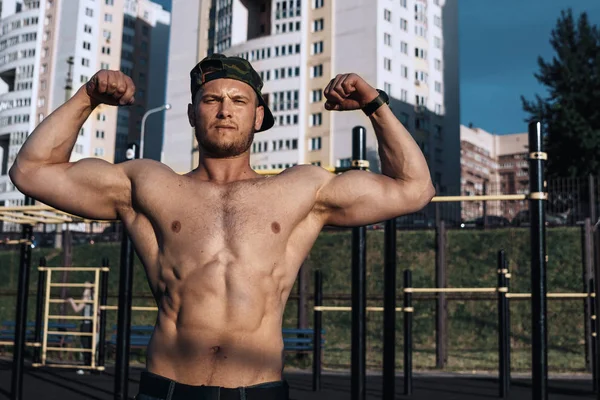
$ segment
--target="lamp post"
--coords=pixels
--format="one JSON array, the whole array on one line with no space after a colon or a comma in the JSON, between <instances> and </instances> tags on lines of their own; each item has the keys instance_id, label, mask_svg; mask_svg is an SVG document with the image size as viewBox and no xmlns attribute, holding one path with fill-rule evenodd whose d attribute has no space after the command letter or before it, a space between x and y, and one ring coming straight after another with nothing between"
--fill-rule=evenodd
<instances>
[{"instance_id":1,"label":"lamp post","mask_svg":"<svg viewBox=\"0 0 600 400\"><path fill-rule=\"evenodd\" d=\"M145 112L142 119L141 126L140 151L139 154L140 159L144 158L144 145L145 123L148 116L154 113L160 112L164 110L169 110L172 106L168 103L167 103L163 105L149 110Z\"/></svg>"}]
</instances>

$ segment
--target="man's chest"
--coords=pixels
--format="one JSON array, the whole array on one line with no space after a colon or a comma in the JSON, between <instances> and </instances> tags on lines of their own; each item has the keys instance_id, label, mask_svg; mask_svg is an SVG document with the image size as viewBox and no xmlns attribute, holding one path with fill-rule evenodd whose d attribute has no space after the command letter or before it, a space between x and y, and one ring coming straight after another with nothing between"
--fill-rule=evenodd
<instances>
[{"instance_id":1,"label":"man's chest","mask_svg":"<svg viewBox=\"0 0 600 400\"><path fill-rule=\"evenodd\" d=\"M250 238L262 240L272 240L283 237L288 237L297 225L308 216L314 204L314 194L289 185L261 181L219 186L208 184L195 184L173 185L160 193L152 192L140 197L139 205L145 215L151 222L155 231L165 240L202 240L229 241L239 238Z\"/></svg>"}]
</instances>

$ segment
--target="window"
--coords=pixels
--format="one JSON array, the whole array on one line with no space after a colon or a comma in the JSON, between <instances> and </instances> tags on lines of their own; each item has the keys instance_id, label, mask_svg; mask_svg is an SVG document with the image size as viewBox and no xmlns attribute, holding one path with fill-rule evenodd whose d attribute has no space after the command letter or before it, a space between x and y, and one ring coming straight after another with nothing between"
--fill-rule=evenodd
<instances>
[{"instance_id":1,"label":"window","mask_svg":"<svg viewBox=\"0 0 600 400\"><path fill-rule=\"evenodd\" d=\"M322 30L324 29L324 20L325 19L321 18L313 21L313 32L323 31Z\"/></svg>"},{"instance_id":2,"label":"window","mask_svg":"<svg viewBox=\"0 0 600 400\"><path fill-rule=\"evenodd\" d=\"M93 9L89 8L86 8L85 11L85 15L91 17L93 17Z\"/></svg>"},{"instance_id":3,"label":"window","mask_svg":"<svg viewBox=\"0 0 600 400\"><path fill-rule=\"evenodd\" d=\"M391 46L392 38L390 34L388 33L384 33L384 44L388 46Z\"/></svg>"},{"instance_id":4,"label":"window","mask_svg":"<svg viewBox=\"0 0 600 400\"><path fill-rule=\"evenodd\" d=\"M425 49L419 48L415 48L415 57L427 60L427 52Z\"/></svg>"},{"instance_id":5,"label":"window","mask_svg":"<svg viewBox=\"0 0 600 400\"><path fill-rule=\"evenodd\" d=\"M92 31L92 27L88 25L84 25L84 32L86 33L90 33L91 35Z\"/></svg>"},{"instance_id":6,"label":"window","mask_svg":"<svg viewBox=\"0 0 600 400\"><path fill-rule=\"evenodd\" d=\"M312 137L314 138L310 138L309 150L312 151L320 150L322 147L322 141L321 137Z\"/></svg>"},{"instance_id":7,"label":"window","mask_svg":"<svg viewBox=\"0 0 600 400\"><path fill-rule=\"evenodd\" d=\"M392 90L391 85L390 83L384 82L384 91L389 95L390 95Z\"/></svg>"},{"instance_id":8,"label":"window","mask_svg":"<svg viewBox=\"0 0 600 400\"><path fill-rule=\"evenodd\" d=\"M105 54L110 55L110 47L107 47L103 46L102 49L102 54Z\"/></svg>"},{"instance_id":9,"label":"window","mask_svg":"<svg viewBox=\"0 0 600 400\"><path fill-rule=\"evenodd\" d=\"M104 148L95 148L94 151L94 156L100 157L104 156Z\"/></svg>"},{"instance_id":10,"label":"window","mask_svg":"<svg viewBox=\"0 0 600 400\"><path fill-rule=\"evenodd\" d=\"M401 42L401 52L404 54L408 54L408 43L404 42Z\"/></svg>"},{"instance_id":11,"label":"window","mask_svg":"<svg viewBox=\"0 0 600 400\"><path fill-rule=\"evenodd\" d=\"M400 100L406 102L408 98L408 91L404 89L401 89L401 93Z\"/></svg>"},{"instance_id":12,"label":"window","mask_svg":"<svg viewBox=\"0 0 600 400\"><path fill-rule=\"evenodd\" d=\"M105 29L104 31L103 29L103 37L108 40L110 40L111 36L111 31Z\"/></svg>"},{"instance_id":13,"label":"window","mask_svg":"<svg viewBox=\"0 0 600 400\"><path fill-rule=\"evenodd\" d=\"M101 65L101 69L109 70L110 68L110 67L109 63L106 63L102 62Z\"/></svg>"},{"instance_id":14,"label":"window","mask_svg":"<svg viewBox=\"0 0 600 400\"><path fill-rule=\"evenodd\" d=\"M436 104L435 107L435 112L436 114L441 115L442 113L442 108L441 104Z\"/></svg>"},{"instance_id":15,"label":"window","mask_svg":"<svg viewBox=\"0 0 600 400\"><path fill-rule=\"evenodd\" d=\"M426 98L424 96L416 95L415 98L415 104L418 105L425 105L426 103Z\"/></svg>"},{"instance_id":16,"label":"window","mask_svg":"<svg viewBox=\"0 0 600 400\"><path fill-rule=\"evenodd\" d=\"M323 65L321 64L317 65L316 65L311 68L311 78L320 77L323 75Z\"/></svg>"},{"instance_id":17,"label":"window","mask_svg":"<svg viewBox=\"0 0 600 400\"><path fill-rule=\"evenodd\" d=\"M81 65L87 67L89 67L89 59L83 58L82 59Z\"/></svg>"},{"instance_id":18,"label":"window","mask_svg":"<svg viewBox=\"0 0 600 400\"><path fill-rule=\"evenodd\" d=\"M106 121L106 115L102 113L98 113L97 116L97 120L100 121Z\"/></svg>"},{"instance_id":19,"label":"window","mask_svg":"<svg viewBox=\"0 0 600 400\"><path fill-rule=\"evenodd\" d=\"M313 8L315 9L322 8L324 5L324 0L313 0Z\"/></svg>"},{"instance_id":20,"label":"window","mask_svg":"<svg viewBox=\"0 0 600 400\"><path fill-rule=\"evenodd\" d=\"M434 37L434 46L437 48L441 48L441 38L437 37Z\"/></svg>"},{"instance_id":21,"label":"window","mask_svg":"<svg viewBox=\"0 0 600 400\"><path fill-rule=\"evenodd\" d=\"M45 73L47 70L47 65L49 65L45 63L41 65L40 71L41 73Z\"/></svg>"},{"instance_id":22,"label":"window","mask_svg":"<svg viewBox=\"0 0 600 400\"><path fill-rule=\"evenodd\" d=\"M402 65L401 68L401 76L405 78L409 77L408 76L408 68L406 66Z\"/></svg>"},{"instance_id":23,"label":"window","mask_svg":"<svg viewBox=\"0 0 600 400\"><path fill-rule=\"evenodd\" d=\"M322 125L322 113L312 113L310 119L310 126L318 126Z\"/></svg>"},{"instance_id":24,"label":"window","mask_svg":"<svg viewBox=\"0 0 600 400\"><path fill-rule=\"evenodd\" d=\"M97 130L96 133L96 138L100 139L104 139L105 135L104 131Z\"/></svg>"},{"instance_id":25,"label":"window","mask_svg":"<svg viewBox=\"0 0 600 400\"><path fill-rule=\"evenodd\" d=\"M88 81L88 77L84 75L80 75L80 83L86 83Z\"/></svg>"},{"instance_id":26,"label":"window","mask_svg":"<svg viewBox=\"0 0 600 400\"><path fill-rule=\"evenodd\" d=\"M443 92L442 91L442 86L441 82L437 82L437 80L434 84L435 91L439 93Z\"/></svg>"},{"instance_id":27,"label":"window","mask_svg":"<svg viewBox=\"0 0 600 400\"><path fill-rule=\"evenodd\" d=\"M441 29L442 23L441 18L439 16L435 15L434 16L434 25L440 27Z\"/></svg>"},{"instance_id":28,"label":"window","mask_svg":"<svg viewBox=\"0 0 600 400\"><path fill-rule=\"evenodd\" d=\"M392 67L392 60L387 58L384 58L384 68L389 71L391 71Z\"/></svg>"},{"instance_id":29,"label":"window","mask_svg":"<svg viewBox=\"0 0 600 400\"><path fill-rule=\"evenodd\" d=\"M105 4L108 5L112 6L113 4L114 6L114 0L105 0Z\"/></svg>"},{"instance_id":30,"label":"window","mask_svg":"<svg viewBox=\"0 0 600 400\"><path fill-rule=\"evenodd\" d=\"M105 13L104 17L104 21L107 22L112 22L112 14L106 13Z\"/></svg>"},{"instance_id":31,"label":"window","mask_svg":"<svg viewBox=\"0 0 600 400\"><path fill-rule=\"evenodd\" d=\"M404 19L401 19L400 22L400 28L405 31L408 31L408 21Z\"/></svg>"},{"instance_id":32,"label":"window","mask_svg":"<svg viewBox=\"0 0 600 400\"><path fill-rule=\"evenodd\" d=\"M437 59L434 60L434 65L435 69L439 71L440 70L442 69L441 64L441 60Z\"/></svg>"},{"instance_id":33,"label":"window","mask_svg":"<svg viewBox=\"0 0 600 400\"><path fill-rule=\"evenodd\" d=\"M91 48L91 43L87 42L84 41L83 44L83 48L87 50L90 50Z\"/></svg>"},{"instance_id":34,"label":"window","mask_svg":"<svg viewBox=\"0 0 600 400\"><path fill-rule=\"evenodd\" d=\"M79 134L79 136L84 136L85 132L84 128L81 128Z\"/></svg>"},{"instance_id":35,"label":"window","mask_svg":"<svg viewBox=\"0 0 600 400\"><path fill-rule=\"evenodd\" d=\"M384 19L389 22L391 21L391 11L387 9L384 9Z\"/></svg>"},{"instance_id":36,"label":"window","mask_svg":"<svg viewBox=\"0 0 600 400\"><path fill-rule=\"evenodd\" d=\"M403 8L407 8L407 0L400 0L400 4Z\"/></svg>"},{"instance_id":37,"label":"window","mask_svg":"<svg viewBox=\"0 0 600 400\"><path fill-rule=\"evenodd\" d=\"M319 89L315 90L312 90L311 95L311 102L313 103L322 101L322 91Z\"/></svg>"},{"instance_id":38,"label":"window","mask_svg":"<svg viewBox=\"0 0 600 400\"><path fill-rule=\"evenodd\" d=\"M312 44L312 55L316 54L320 54L323 53L323 41L319 41Z\"/></svg>"}]
</instances>

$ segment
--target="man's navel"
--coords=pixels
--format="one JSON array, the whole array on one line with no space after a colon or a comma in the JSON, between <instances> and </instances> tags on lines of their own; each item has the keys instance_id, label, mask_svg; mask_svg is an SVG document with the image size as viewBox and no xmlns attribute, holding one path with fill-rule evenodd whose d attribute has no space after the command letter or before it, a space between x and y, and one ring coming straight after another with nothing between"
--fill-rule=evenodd
<instances>
[{"instance_id":1,"label":"man's navel","mask_svg":"<svg viewBox=\"0 0 600 400\"><path fill-rule=\"evenodd\" d=\"M176 233L179 233L181 229L181 223L178 221L176 220L172 223L171 227L172 231Z\"/></svg>"}]
</instances>

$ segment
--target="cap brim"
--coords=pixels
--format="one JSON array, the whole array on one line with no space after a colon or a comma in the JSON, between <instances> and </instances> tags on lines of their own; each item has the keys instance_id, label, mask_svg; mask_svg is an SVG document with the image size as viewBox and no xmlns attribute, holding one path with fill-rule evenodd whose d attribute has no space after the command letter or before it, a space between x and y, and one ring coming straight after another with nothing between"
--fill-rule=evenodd
<instances>
[{"instance_id":1,"label":"cap brim","mask_svg":"<svg viewBox=\"0 0 600 400\"><path fill-rule=\"evenodd\" d=\"M274 123L274 118L272 113L268 106L261 95L257 92L258 95L259 105L263 107L264 111L264 116L262 124L260 128L260 129L256 131L259 132L265 131L273 127Z\"/></svg>"}]
</instances>

